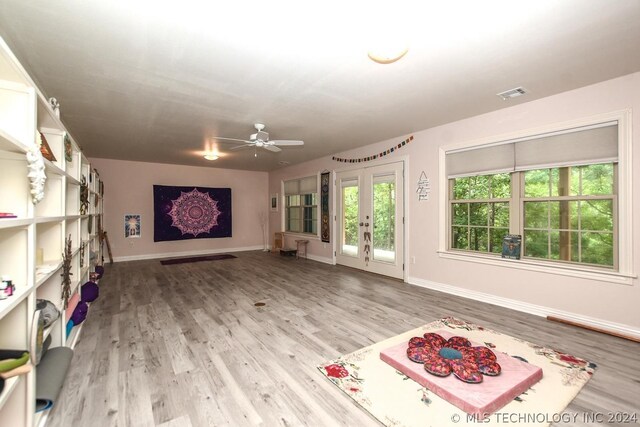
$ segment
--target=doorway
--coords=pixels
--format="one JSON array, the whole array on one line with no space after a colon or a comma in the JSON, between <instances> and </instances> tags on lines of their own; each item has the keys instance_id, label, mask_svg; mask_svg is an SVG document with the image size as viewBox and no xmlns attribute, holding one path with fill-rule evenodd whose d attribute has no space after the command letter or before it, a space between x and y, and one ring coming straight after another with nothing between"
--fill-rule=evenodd
<instances>
[{"instance_id":1,"label":"doorway","mask_svg":"<svg viewBox=\"0 0 640 427\"><path fill-rule=\"evenodd\" d=\"M404 278L404 196L403 161L388 164L340 172L336 174L336 229L337 234L336 263L400 279Z\"/></svg>"}]
</instances>

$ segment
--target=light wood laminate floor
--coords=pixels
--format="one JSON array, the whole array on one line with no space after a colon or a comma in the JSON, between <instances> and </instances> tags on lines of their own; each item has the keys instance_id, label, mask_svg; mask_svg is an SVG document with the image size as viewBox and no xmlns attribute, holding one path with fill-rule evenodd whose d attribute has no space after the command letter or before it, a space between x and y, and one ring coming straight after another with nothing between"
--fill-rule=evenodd
<instances>
[{"instance_id":1,"label":"light wood laminate floor","mask_svg":"<svg viewBox=\"0 0 640 427\"><path fill-rule=\"evenodd\" d=\"M49 426L213 426L380 425L318 372L315 365L446 316L454 316L593 361L599 366L594 376L566 411L576 412L640 412L640 344L552 322L523 313L433 291L355 270L261 252L243 252L235 259L163 266L157 260L120 263L109 266L100 286L100 298L93 304L76 348L72 366L58 402L49 419ZM254 302L265 302L265 307L255 307Z\"/></svg>"}]
</instances>

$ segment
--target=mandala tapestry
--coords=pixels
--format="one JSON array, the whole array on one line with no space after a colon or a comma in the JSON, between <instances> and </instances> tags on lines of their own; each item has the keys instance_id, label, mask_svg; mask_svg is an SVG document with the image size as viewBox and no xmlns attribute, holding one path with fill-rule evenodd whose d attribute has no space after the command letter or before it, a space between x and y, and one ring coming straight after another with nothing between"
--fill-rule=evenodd
<instances>
[{"instance_id":1,"label":"mandala tapestry","mask_svg":"<svg viewBox=\"0 0 640 427\"><path fill-rule=\"evenodd\" d=\"M154 242L203 238L214 238L231 237L232 233L231 188L181 187L154 185Z\"/></svg>"}]
</instances>

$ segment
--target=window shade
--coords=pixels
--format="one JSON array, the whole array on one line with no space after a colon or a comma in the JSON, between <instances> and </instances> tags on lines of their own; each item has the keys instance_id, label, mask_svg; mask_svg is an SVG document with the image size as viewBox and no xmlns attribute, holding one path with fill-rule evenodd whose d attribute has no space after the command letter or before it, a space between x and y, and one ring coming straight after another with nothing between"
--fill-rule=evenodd
<instances>
[{"instance_id":1,"label":"window shade","mask_svg":"<svg viewBox=\"0 0 640 427\"><path fill-rule=\"evenodd\" d=\"M285 181L284 184L284 189L285 195L295 195L300 194L299 189L299 180L291 180L289 181Z\"/></svg>"},{"instance_id":2,"label":"window shade","mask_svg":"<svg viewBox=\"0 0 640 427\"><path fill-rule=\"evenodd\" d=\"M317 176L313 175L315 176L312 176L300 179L300 194L304 194L315 193L317 192Z\"/></svg>"},{"instance_id":3,"label":"window shade","mask_svg":"<svg viewBox=\"0 0 640 427\"><path fill-rule=\"evenodd\" d=\"M299 179L291 180L284 182L284 191L285 195L297 195L302 194L317 193L317 176L312 176Z\"/></svg>"},{"instance_id":4,"label":"window shade","mask_svg":"<svg viewBox=\"0 0 640 427\"><path fill-rule=\"evenodd\" d=\"M447 153L446 158L447 174L449 178L478 175L575 165L614 162L618 160L618 126L617 122L590 126L573 130L563 131L506 142L498 145L484 146L463 151Z\"/></svg>"}]
</instances>

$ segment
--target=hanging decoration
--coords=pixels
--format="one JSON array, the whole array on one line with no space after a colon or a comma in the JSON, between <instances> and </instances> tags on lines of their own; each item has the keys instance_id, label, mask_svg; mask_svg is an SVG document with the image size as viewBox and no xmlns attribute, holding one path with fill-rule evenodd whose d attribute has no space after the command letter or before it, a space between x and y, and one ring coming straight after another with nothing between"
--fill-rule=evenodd
<instances>
[{"instance_id":1,"label":"hanging decoration","mask_svg":"<svg viewBox=\"0 0 640 427\"><path fill-rule=\"evenodd\" d=\"M330 179L331 173L328 171L321 173L321 195L320 199L321 209L321 241L328 243L330 242L330 226L329 219L330 221L329 206L329 199Z\"/></svg>"},{"instance_id":2,"label":"hanging decoration","mask_svg":"<svg viewBox=\"0 0 640 427\"><path fill-rule=\"evenodd\" d=\"M89 191L86 178L84 175L82 175L80 189L80 214L85 216L88 212L89 198Z\"/></svg>"},{"instance_id":3,"label":"hanging decoration","mask_svg":"<svg viewBox=\"0 0 640 427\"><path fill-rule=\"evenodd\" d=\"M416 192L418 196L418 201L428 201L431 190L429 177L428 178L423 170L417 183L417 187Z\"/></svg>"},{"instance_id":4,"label":"hanging decoration","mask_svg":"<svg viewBox=\"0 0 640 427\"><path fill-rule=\"evenodd\" d=\"M65 248L62 254L63 259L62 268L62 292L63 308L66 309L67 308L69 299L71 295L71 291L70 287L71 283L71 279L70 276L74 274L71 271L72 253L71 244L72 246L71 234L65 240Z\"/></svg>"},{"instance_id":5,"label":"hanging decoration","mask_svg":"<svg viewBox=\"0 0 640 427\"><path fill-rule=\"evenodd\" d=\"M332 160L344 163L361 163L371 161L376 159L381 158L398 150L410 143L414 139L412 134L409 138L386 150L376 154L370 156L358 158L342 158L334 156L333 155Z\"/></svg>"}]
</instances>

